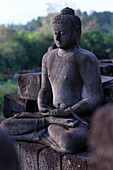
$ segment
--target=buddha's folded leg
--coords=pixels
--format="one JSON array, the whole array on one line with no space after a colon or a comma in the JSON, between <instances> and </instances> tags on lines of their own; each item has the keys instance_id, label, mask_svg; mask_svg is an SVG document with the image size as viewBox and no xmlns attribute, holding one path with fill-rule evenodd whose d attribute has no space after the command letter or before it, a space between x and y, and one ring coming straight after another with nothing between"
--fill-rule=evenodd
<instances>
[{"instance_id":1,"label":"buddha's folded leg","mask_svg":"<svg viewBox=\"0 0 113 170\"><path fill-rule=\"evenodd\" d=\"M42 129L38 131L35 130L35 131L24 134L16 135L11 136L11 139L19 141L28 141L35 142L35 138L36 140L36 142L40 140L42 137L42 135L45 131L45 129Z\"/></svg>"},{"instance_id":2,"label":"buddha's folded leg","mask_svg":"<svg viewBox=\"0 0 113 170\"><path fill-rule=\"evenodd\" d=\"M83 151L85 151L87 147L87 139L89 131L87 127L85 125L81 124L80 123L77 127L73 128L70 128L68 129L60 125L57 125L53 124L48 127L48 132L50 136L51 139L56 143L57 143L58 147L57 148L50 144L50 148L51 147L57 151L59 152L68 153L77 153Z\"/></svg>"},{"instance_id":3,"label":"buddha's folded leg","mask_svg":"<svg viewBox=\"0 0 113 170\"><path fill-rule=\"evenodd\" d=\"M32 141L47 145L48 146L49 146L55 150L59 152L66 153L78 153L86 150L87 146L87 144L86 143L89 131L89 130L85 125L81 124L74 128L67 128L61 125L53 124L52 124L48 126L49 127L45 129L39 133L40 132L35 133L32 137Z\"/></svg>"},{"instance_id":4,"label":"buddha's folded leg","mask_svg":"<svg viewBox=\"0 0 113 170\"><path fill-rule=\"evenodd\" d=\"M55 123L58 124L64 125L70 127L74 127L72 126L76 125L76 120L75 123L73 119L67 119L51 117L34 118L17 118L11 117L13 118L9 118L1 122L0 126L2 129L6 129L10 135L19 135L29 133L31 132L40 130L45 128L51 124Z\"/></svg>"},{"instance_id":5,"label":"buddha's folded leg","mask_svg":"<svg viewBox=\"0 0 113 170\"><path fill-rule=\"evenodd\" d=\"M13 136L14 135L19 135L28 133L32 132L37 131L44 128L50 124L51 123L47 123L49 122L44 119L46 118L34 118L36 119L32 118L26 119L27 118L20 119L16 119L12 117L13 118L9 118L3 121L2 122L0 125L1 128L7 130L8 133Z\"/></svg>"},{"instance_id":6,"label":"buddha's folded leg","mask_svg":"<svg viewBox=\"0 0 113 170\"><path fill-rule=\"evenodd\" d=\"M48 132L47 128L37 131L35 131L30 133L18 135L11 136L11 139L14 140L21 141L25 141L34 142L47 145L47 146L51 146L53 148L58 151L60 151L60 147L57 145L58 144L54 142L49 135Z\"/></svg>"},{"instance_id":7,"label":"buddha's folded leg","mask_svg":"<svg viewBox=\"0 0 113 170\"><path fill-rule=\"evenodd\" d=\"M13 118L9 118L1 122L3 123L0 124L0 128L4 129L5 130L11 135L18 135L23 134L34 131L35 129L36 131L37 125L37 119L16 119L12 117Z\"/></svg>"}]
</instances>

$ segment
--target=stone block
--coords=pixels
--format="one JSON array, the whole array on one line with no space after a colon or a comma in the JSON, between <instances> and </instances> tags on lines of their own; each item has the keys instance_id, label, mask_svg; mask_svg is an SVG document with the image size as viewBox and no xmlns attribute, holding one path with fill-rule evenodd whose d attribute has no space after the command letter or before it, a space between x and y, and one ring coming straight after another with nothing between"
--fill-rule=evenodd
<instances>
[{"instance_id":1,"label":"stone block","mask_svg":"<svg viewBox=\"0 0 113 170\"><path fill-rule=\"evenodd\" d=\"M8 118L9 117L13 116L17 113L21 112L25 112L26 110L26 100L21 99L17 93L14 93L10 94L5 94L4 97L4 102L3 111L4 117Z\"/></svg>"},{"instance_id":2,"label":"stone block","mask_svg":"<svg viewBox=\"0 0 113 170\"><path fill-rule=\"evenodd\" d=\"M18 87L18 93L20 97L20 98L24 99L33 100L37 100L38 93L40 89L41 85L41 73L29 73L27 74L23 74L19 76L17 81Z\"/></svg>"},{"instance_id":3,"label":"stone block","mask_svg":"<svg viewBox=\"0 0 113 170\"><path fill-rule=\"evenodd\" d=\"M111 76L101 76L102 86L103 84L104 98L104 103L111 102L113 102L113 77Z\"/></svg>"},{"instance_id":4,"label":"stone block","mask_svg":"<svg viewBox=\"0 0 113 170\"><path fill-rule=\"evenodd\" d=\"M104 95L104 103L111 102L113 102L113 80L111 80L111 81L103 83Z\"/></svg>"},{"instance_id":5,"label":"stone block","mask_svg":"<svg viewBox=\"0 0 113 170\"><path fill-rule=\"evenodd\" d=\"M94 170L94 162L92 158L89 154L88 152L81 153L72 155L68 154L63 154L59 153L44 145L40 145L42 144L27 142L19 141L15 143L15 145L18 155L19 161L21 168L21 170Z\"/></svg>"},{"instance_id":6,"label":"stone block","mask_svg":"<svg viewBox=\"0 0 113 170\"><path fill-rule=\"evenodd\" d=\"M101 59L103 60L98 60L100 64L101 63L113 63L113 59Z\"/></svg>"},{"instance_id":7,"label":"stone block","mask_svg":"<svg viewBox=\"0 0 113 170\"><path fill-rule=\"evenodd\" d=\"M17 152L20 165L21 169L22 170L39 170L39 154L42 149L46 147L45 146L40 144L33 143L21 142L17 142L15 145Z\"/></svg>"},{"instance_id":8,"label":"stone block","mask_svg":"<svg viewBox=\"0 0 113 170\"><path fill-rule=\"evenodd\" d=\"M99 66L101 75L109 76L113 76L113 63L100 63Z\"/></svg>"},{"instance_id":9,"label":"stone block","mask_svg":"<svg viewBox=\"0 0 113 170\"><path fill-rule=\"evenodd\" d=\"M101 75L101 80L102 84L103 84L107 83L113 80L113 77L111 76L105 76Z\"/></svg>"},{"instance_id":10,"label":"stone block","mask_svg":"<svg viewBox=\"0 0 113 170\"><path fill-rule=\"evenodd\" d=\"M62 161L62 170L93 170L93 162L91 158L87 152L86 153L82 153L73 155L69 155L69 154L63 156Z\"/></svg>"},{"instance_id":11,"label":"stone block","mask_svg":"<svg viewBox=\"0 0 113 170\"><path fill-rule=\"evenodd\" d=\"M61 154L49 148L46 148L42 150L39 155L39 169L42 170L61 170Z\"/></svg>"}]
</instances>

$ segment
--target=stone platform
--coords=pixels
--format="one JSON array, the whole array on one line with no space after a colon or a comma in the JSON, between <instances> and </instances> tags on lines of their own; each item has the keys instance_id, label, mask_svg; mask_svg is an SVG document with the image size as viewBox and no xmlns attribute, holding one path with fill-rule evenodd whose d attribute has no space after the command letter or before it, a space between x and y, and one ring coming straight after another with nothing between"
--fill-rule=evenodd
<instances>
[{"instance_id":1,"label":"stone platform","mask_svg":"<svg viewBox=\"0 0 113 170\"><path fill-rule=\"evenodd\" d=\"M39 144L35 143L31 143L19 141L14 145L16 145L16 149L18 154L19 160L21 166L21 170L93 170L94 165L93 164L91 157L88 152L81 153L72 155L66 154L64 155L53 150L46 146Z\"/></svg>"}]
</instances>

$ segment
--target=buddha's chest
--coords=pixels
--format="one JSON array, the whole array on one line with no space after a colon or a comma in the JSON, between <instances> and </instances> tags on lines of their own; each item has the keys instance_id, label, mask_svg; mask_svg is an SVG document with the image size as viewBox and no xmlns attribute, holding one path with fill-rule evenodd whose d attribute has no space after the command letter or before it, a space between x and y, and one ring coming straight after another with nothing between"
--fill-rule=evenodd
<instances>
[{"instance_id":1,"label":"buddha's chest","mask_svg":"<svg viewBox=\"0 0 113 170\"><path fill-rule=\"evenodd\" d=\"M65 83L65 82L67 83L71 83L76 80L80 78L78 66L77 67L77 62L72 59L74 58L69 58L70 57L66 58L59 58L55 59L53 63L51 63L52 65L53 66L49 65L48 68L48 73L49 79L51 83Z\"/></svg>"}]
</instances>

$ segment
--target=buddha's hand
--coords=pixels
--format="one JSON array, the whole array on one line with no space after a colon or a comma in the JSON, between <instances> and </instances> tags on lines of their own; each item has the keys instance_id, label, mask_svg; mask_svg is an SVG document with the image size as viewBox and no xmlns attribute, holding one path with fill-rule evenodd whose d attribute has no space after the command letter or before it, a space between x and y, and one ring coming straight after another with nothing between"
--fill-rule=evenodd
<instances>
[{"instance_id":1,"label":"buddha's hand","mask_svg":"<svg viewBox=\"0 0 113 170\"><path fill-rule=\"evenodd\" d=\"M69 119L65 122L67 123L63 125L66 126L69 128L73 128L76 127L81 123L77 120Z\"/></svg>"},{"instance_id":2,"label":"buddha's hand","mask_svg":"<svg viewBox=\"0 0 113 170\"><path fill-rule=\"evenodd\" d=\"M40 107L39 111L43 114L41 115L47 115L45 114L51 110L54 110L52 108L45 104L44 104Z\"/></svg>"},{"instance_id":3,"label":"buddha's hand","mask_svg":"<svg viewBox=\"0 0 113 170\"><path fill-rule=\"evenodd\" d=\"M54 110L50 110L50 111L45 113L41 113L41 115L46 116L50 116L63 117L69 117L71 114L69 110L67 108L66 110L62 109L52 109Z\"/></svg>"},{"instance_id":4,"label":"buddha's hand","mask_svg":"<svg viewBox=\"0 0 113 170\"><path fill-rule=\"evenodd\" d=\"M22 113L18 113L14 115L14 118L25 118L28 114L28 112L20 112Z\"/></svg>"},{"instance_id":5,"label":"buddha's hand","mask_svg":"<svg viewBox=\"0 0 113 170\"><path fill-rule=\"evenodd\" d=\"M42 117L39 112L33 112L35 113L27 112L20 112L22 113L18 113L14 115L14 118L18 119L25 118L41 118Z\"/></svg>"}]
</instances>

